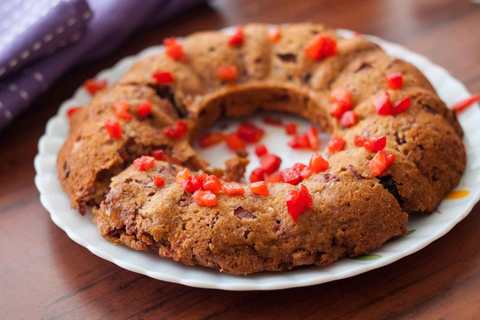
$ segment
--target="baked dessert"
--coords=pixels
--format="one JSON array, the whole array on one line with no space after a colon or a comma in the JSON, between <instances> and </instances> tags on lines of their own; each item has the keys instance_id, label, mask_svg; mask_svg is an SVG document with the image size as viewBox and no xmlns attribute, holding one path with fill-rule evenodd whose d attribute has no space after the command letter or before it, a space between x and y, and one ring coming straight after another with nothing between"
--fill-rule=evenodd
<instances>
[{"instance_id":1,"label":"baked dessert","mask_svg":"<svg viewBox=\"0 0 480 320\"><path fill-rule=\"evenodd\" d=\"M343 257L362 255L382 246L388 240L405 234L409 214L430 214L462 176L466 161L461 128L454 113L445 106L423 74L411 64L388 55L377 45L361 36L346 39L319 24L303 23L274 27L258 24L245 25L231 34L216 31L195 33L182 40L166 39L164 52L140 60L116 84L96 94L89 105L71 115L71 131L60 152L57 163L59 177L74 206L83 213L90 209L102 235L109 240L139 250L151 251L188 265L199 265L235 274L288 270L298 266L330 264ZM260 110L272 110L296 114L306 118L333 137L328 146L328 161L316 154L309 163L284 170L276 180L264 177L251 184L241 182L247 161L241 153L227 162L226 169L212 168L192 148L191 143L201 130L209 127L221 117L239 117L251 115ZM279 164L270 156L267 173L273 177Z\"/></svg>"}]
</instances>

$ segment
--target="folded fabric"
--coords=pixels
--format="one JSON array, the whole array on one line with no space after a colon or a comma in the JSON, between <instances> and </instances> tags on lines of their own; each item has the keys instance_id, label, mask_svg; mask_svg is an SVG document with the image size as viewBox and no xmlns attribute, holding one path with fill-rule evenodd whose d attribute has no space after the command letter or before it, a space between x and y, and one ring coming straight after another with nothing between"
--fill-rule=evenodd
<instances>
[{"instance_id":1,"label":"folded fabric","mask_svg":"<svg viewBox=\"0 0 480 320\"><path fill-rule=\"evenodd\" d=\"M145 25L162 22L175 14L192 7L203 0L91 0L31 0L2 0L0 4L0 130L6 126L12 119L30 105L35 97L45 90L60 76L74 65L106 54L116 47L134 31Z\"/></svg>"}]
</instances>

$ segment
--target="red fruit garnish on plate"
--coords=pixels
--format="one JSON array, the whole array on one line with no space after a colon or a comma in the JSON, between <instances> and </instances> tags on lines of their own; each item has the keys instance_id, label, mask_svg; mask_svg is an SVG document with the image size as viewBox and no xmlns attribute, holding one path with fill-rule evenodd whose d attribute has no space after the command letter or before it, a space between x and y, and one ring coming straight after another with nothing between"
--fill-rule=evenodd
<instances>
[{"instance_id":1,"label":"red fruit garnish on plate","mask_svg":"<svg viewBox=\"0 0 480 320\"><path fill-rule=\"evenodd\" d=\"M153 180L155 186L159 188L162 188L165 184L165 180L160 176L155 176Z\"/></svg>"},{"instance_id":2,"label":"red fruit garnish on plate","mask_svg":"<svg viewBox=\"0 0 480 320\"><path fill-rule=\"evenodd\" d=\"M258 142L262 138L264 134L264 130L258 127L254 124L249 122L244 122L239 125L239 126L236 131L238 136L243 140L248 143L254 143Z\"/></svg>"},{"instance_id":3,"label":"red fruit garnish on plate","mask_svg":"<svg viewBox=\"0 0 480 320\"><path fill-rule=\"evenodd\" d=\"M199 206L208 207L213 207L217 205L218 201L216 196L213 192L206 190L198 190L193 193L193 199Z\"/></svg>"},{"instance_id":4,"label":"red fruit garnish on plate","mask_svg":"<svg viewBox=\"0 0 480 320\"><path fill-rule=\"evenodd\" d=\"M370 160L369 165L370 171L372 175L376 177L381 175L391 167L395 160L395 155L384 150L380 150L382 151L377 152L372 160Z\"/></svg>"},{"instance_id":5,"label":"red fruit garnish on plate","mask_svg":"<svg viewBox=\"0 0 480 320\"><path fill-rule=\"evenodd\" d=\"M401 89L403 85L403 76L401 73L395 72L397 73L392 73L387 75L387 84L390 89Z\"/></svg>"},{"instance_id":6,"label":"red fruit garnish on plate","mask_svg":"<svg viewBox=\"0 0 480 320\"><path fill-rule=\"evenodd\" d=\"M244 41L244 32L242 28L240 27L238 27L234 33L234 34L229 37L228 42L229 46L234 47L238 47L242 45Z\"/></svg>"},{"instance_id":7,"label":"red fruit garnish on plate","mask_svg":"<svg viewBox=\"0 0 480 320\"><path fill-rule=\"evenodd\" d=\"M288 135L295 135L297 132L297 124L292 122L290 122L285 125L285 130Z\"/></svg>"},{"instance_id":8,"label":"red fruit garnish on plate","mask_svg":"<svg viewBox=\"0 0 480 320\"><path fill-rule=\"evenodd\" d=\"M227 135L226 134L225 139L227 145L231 150L236 152L239 151L245 151L246 145L245 141L240 138L236 133L231 133Z\"/></svg>"},{"instance_id":9,"label":"red fruit garnish on plate","mask_svg":"<svg viewBox=\"0 0 480 320\"><path fill-rule=\"evenodd\" d=\"M317 35L305 48L305 55L310 59L315 61L319 61L332 56L336 55L337 51L337 46L336 39L330 36L324 35Z\"/></svg>"},{"instance_id":10,"label":"red fruit garnish on plate","mask_svg":"<svg viewBox=\"0 0 480 320\"><path fill-rule=\"evenodd\" d=\"M287 208L290 215L295 222L298 220L299 216L309 209L313 208L313 200L311 195L308 189L302 184L298 190L291 190L288 195L286 203L287 203Z\"/></svg>"},{"instance_id":11,"label":"red fruit garnish on plate","mask_svg":"<svg viewBox=\"0 0 480 320\"><path fill-rule=\"evenodd\" d=\"M209 175L203 180L203 184L202 187L204 190L208 190L216 194L218 194L222 189L222 183L220 179L217 176L213 175Z\"/></svg>"},{"instance_id":12,"label":"red fruit garnish on plate","mask_svg":"<svg viewBox=\"0 0 480 320\"><path fill-rule=\"evenodd\" d=\"M174 77L172 73L167 71L156 71L152 76L156 83L161 85L165 85L173 83L175 81Z\"/></svg>"},{"instance_id":13,"label":"red fruit garnish on plate","mask_svg":"<svg viewBox=\"0 0 480 320\"><path fill-rule=\"evenodd\" d=\"M84 86L85 89L89 94L93 96L94 95L100 91L105 89L106 88L108 84L106 80L94 79L89 79L85 81Z\"/></svg>"},{"instance_id":14,"label":"red fruit garnish on plate","mask_svg":"<svg viewBox=\"0 0 480 320\"><path fill-rule=\"evenodd\" d=\"M234 182L227 182L223 184L223 189L224 193L230 196L239 196L244 195L245 191L242 185L238 183Z\"/></svg>"},{"instance_id":15,"label":"red fruit garnish on plate","mask_svg":"<svg viewBox=\"0 0 480 320\"><path fill-rule=\"evenodd\" d=\"M67 110L67 116L70 120L72 118L75 113L81 109L83 108L81 107L72 107Z\"/></svg>"},{"instance_id":16,"label":"red fruit garnish on plate","mask_svg":"<svg viewBox=\"0 0 480 320\"><path fill-rule=\"evenodd\" d=\"M264 170L266 174L271 174L279 169L280 166L282 161L281 158L276 155L272 154L267 154L263 156L262 156L260 160L260 167Z\"/></svg>"},{"instance_id":17,"label":"red fruit garnish on plate","mask_svg":"<svg viewBox=\"0 0 480 320\"><path fill-rule=\"evenodd\" d=\"M229 65L227 66L222 66L218 67L217 72L217 76L219 80L226 81L234 81L237 79L238 75L238 70L236 66L234 65Z\"/></svg>"},{"instance_id":18,"label":"red fruit garnish on plate","mask_svg":"<svg viewBox=\"0 0 480 320\"><path fill-rule=\"evenodd\" d=\"M463 111L474 104L478 102L480 102L480 95L474 95L466 99L460 101L451 106L451 109L458 113L462 112Z\"/></svg>"},{"instance_id":19,"label":"red fruit garnish on plate","mask_svg":"<svg viewBox=\"0 0 480 320\"><path fill-rule=\"evenodd\" d=\"M260 167L253 170L252 171L250 175L249 180L250 182L254 182L263 181L265 178L265 170L262 168Z\"/></svg>"},{"instance_id":20,"label":"red fruit garnish on plate","mask_svg":"<svg viewBox=\"0 0 480 320\"><path fill-rule=\"evenodd\" d=\"M264 196L270 195L269 194L269 192L267 184L265 181L257 181L259 182L254 182L250 184L250 188L251 192L257 195Z\"/></svg>"},{"instance_id":21,"label":"red fruit garnish on plate","mask_svg":"<svg viewBox=\"0 0 480 320\"><path fill-rule=\"evenodd\" d=\"M145 101L137 105L137 114L141 117L148 117L152 112L152 103L149 101Z\"/></svg>"},{"instance_id":22,"label":"red fruit garnish on plate","mask_svg":"<svg viewBox=\"0 0 480 320\"><path fill-rule=\"evenodd\" d=\"M182 120L177 120L174 124L163 129L163 133L168 137L172 139L179 139L183 137L187 134L188 130L188 125L186 121Z\"/></svg>"},{"instance_id":23,"label":"red fruit garnish on plate","mask_svg":"<svg viewBox=\"0 0 480 320\"><path fill-rule=\"evenodd\" d=\"M408 110L411 105L411 101L410 97L406 97L401 100L395 103L394 107L393 108L393 114L396 115L404 112Z\"/></svg>"},{"instance_id":24,"label":"red fruit garnish on plate","mask_svg":"<svg viewBox=\"0 0 480 320\"><path fill-rule=\"evenodd\" d=\"M353 126L358 122L358 118L354 111L346 111L341 117L340 121L340 125L344 128L349 128Z\"/></svg>"},{"instance_id":25,"label":"red fruit garnish on plate","mask_svg":"<svg viewBox=\"0 0 480 320\"><path fill-rule=\"evenodd\" d=\"M374 103L376 110L377 114L385 116L394 114L393 113L393 105L389 96L388 92L384 91L383 91L379 93L374 97Z\"/></svg>"},{"instance_id":26,"label":"red fruit garnish on plate","mask_svg":"<svg viewBox=\"0 0 480 320\"><path fill-rule=\"evenodd\" d=\"M326 171L329 167L329 162L325 159L319 154L314 154L310 160L309 165L310 170L314 173L317 173Z\"/></svg>"},{"instance_id":27,"label":"red fruit garnish on plate","mask_svg":"<svg viewBox=\"0 0 480 320\"><path fill-rule=\"evenodd\" d=\"M263 144L258 144L260 145L256 145L255 150L256 155L259 157L261 157L267 154L268 152L268 151L267 147Z\"/></svg>"},{"instance_id":28,"label":"red fruit garnish on plate","mask_svg":"<svg viewBox=\"0 0 480 320\"><path fill-rule=\"evenodd\" d=\"M380 151L384 149L386 145L386 136L380 136L378 137L370 137L364 140L363 146L369 151L372 152L376 152Z\"/></svg>"},{"instance_id":29,"label":"red fruit garnish on plate","mask_svg":"<svg viewBox=\"0 0 480 320\"><path fill-rule=\"evenodd\" d=\"M200 147L205 148L215 145L219 144L225 140L225 135L221 132L209 132L200 136L198 142Z\"/></svg>"},{"instance_id":30,"label":"red fruit garnish on plate","mask_svg":"<svg viewBox=\"0 0 480 320\"><path fill-rule=\"evenodd\" d=\"M302 181L303 179L299 172L293 168L287 168L282 170L281 169L280 173L284 182L287 183L294 185L296 185Z\"/></svg>"},{"instance_id":31,"label":"red fruit garnish on plate","mask_svg":"<svg viewBox=\"0 0 480 320\"><path fill-rule=\"evenodd\" d=\"M122 135L122 129L120 125L117 121L109 119L107 119L104 124L104 126L111 139L117 140L121 139Z\"/></svg>"},{"instance_id":32,"label":"red fruit garnish on plate","mask_svg":"<svg viewBox=\"0 0 480 320\"><path fill-rule=\"evenodd\" d=\"M135 159L133 163L136 168L141 171L147 171L153 168L155 163L155 159L153 157L149 156L142 156L136 159Z\"/></svg>"},{"instance_id":33,"label":"red fruit garnish on plate","mask_svg":"<svg viewBox=\"0 0 480 320\"><path fill-rule=\"evenodd\" d=\"M311 127L307 130L306 135L308 142L309 148L313 150L318 150L320 147L320 140L318 136L318 131L315 127Z\"/></svg>"},{"instance_id":34,"label":"red fruit garnish on plate","mask_svg":"<svg viewBox=\"0 0 480 320\"><path fill-rule=\"evenodd\" d=\"M295 135L288 143L289 146L294 149L309 149L310 147L310 143L308 138L306 134L301 134L303 135Z\"/></svg>"},{"instance_id":35,"label":"red fruit garnish on plate","mask_svg":"<svg viewBox=\"0 0 480 320\"><path fill-rule=\"evenodd\" d=\"M332 154L336 152L341 151L345 148L345 140L339 137L333 137L330 141L327 147L327 150L329 154Z\"/></svg>"}]
</instances>

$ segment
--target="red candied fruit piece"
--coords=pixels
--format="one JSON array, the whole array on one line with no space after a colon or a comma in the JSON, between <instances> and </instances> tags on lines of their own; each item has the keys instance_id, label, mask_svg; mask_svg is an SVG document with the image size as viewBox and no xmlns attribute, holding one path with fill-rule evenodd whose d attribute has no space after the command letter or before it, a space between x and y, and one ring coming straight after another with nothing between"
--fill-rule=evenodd
<instances>
[{"instance_id":1,"label":"red candied fruit piece","mask_svg":"<svg viewBox=\"0 0 480 320\"><path fill-rule=\"evenodd\" d=\"M186 121L182 120L177 120L174 125L169 126L163 129L163 133L168 137L172 139L179 139L185 136L188 131L188 125Z\"/></svg>"},{"instance_id":2,"label":"red candied fruit piece","mask_svg":"<svg viewBox=\"0 0 480 320\"><path fill-rule=\"evenodd\" d=\"M72 107L67 110L67 116L70 120L72 118L75 113L81 109L83 108L81 107Z\"/></svg>"},{"instance_id":3,"label":"red candied fruit piece","mask_svg":"<svg viewBox=\"0 0 480 320\"><path fill-rule=\"evenodd\" d=\"M154 72L152 77L153 77L157 84L164 85L170 84L174 82L175 81L174 77L172 73L167 71L158 71Z\"/></svg>"},{"instance_id":4,"label":"red candied fruit piece","mask_svg":"<svg viewBox=\"0 0 480 320\"><path fill-rule=\"evenodd\" d=\"M308 141L309 147L309 148L313 150L318 150L320 147L320 140L318 136L318 131L315 127L311 127L307 130L306 135Z\"/></svg>"},{"instance_id":5,"label":"red candied fruit piece","mask_svg":"<svg viewBox=\"0 0 480 320\"><path fill-rule=\"evenodd\" d=\"M330 114L339 119L341 118L343 114L353 108L353 98L351 92L345 89L341 88L336 88L331 92L330 99L335 105L334 109L330 111Z\"/></svg>"},{"instance_id":6,"label":"red candied fruit piece","mask_svg":"<svg viewBox=\"0 0 480 320\"><path fill-rule=\"evenodd\" d=\"M219 144L225 140L225 136L223 133L219 132L209 132L200 136L198 142L200 147L205 148L215 145Z\"/></svg>"},{"instance_id":7,"label":"red candied fruit piece","mask_svg":"<svg viewBox=\"0 0 480 320\"><path fill-rule=\"evenodd\" d=\"M264 170L266 174L271 174L279 169L280 166L282 161L280 157L276 155L272 154L267 154L263 156L262 156L260 160L260 167Z\"/></svg>"},{"instance_id":8,"label":"red candied fruit piece","mask_svg":"<svg viewBox=\"0 0 480 320\"><path fill-rule=\"evenodd\" d=\"M395 103L393 110L393 114L396 115L402 113L406 111L410 108L411 104L411 99L410 97L406 97L401 100Z\"/></svg>"},{"instance_id":9,"label":"red candied fruit piece","mask_svg":"<svg viewBox=\"0 0 480 320\"><path fill-rule=\"evenodd\" d=\"M107 132L112 139L117 140L121 139L122 135L122 128L118 122L114 120L108 119L105 122L104 126L107 131Z\"/></svg>"},{"instance_id":10,"label":"red candied fruit piece","mask_svg":"<svg viewBox=\"0 0 480 320\"><path fill-rule=\"evenodd\" d=\"M294 185L296 185L302 181L303 179L299 172L293 168L288 168L281 170L280 173L284 182Z\"/></svg>"},{"instance_id":11,"label":"red candied fruit piece","mask_svg":"<svg viewBox=\"0 0 480 320\"><path fill-rule=\"evenodd\" d=\"M263 122L270 125L275 126L282 126L283 124L283 123L282 119L277 117L271 116L266 116L264 117L263 118Z\"/></svg>"},{"instance_id":12,"label":"red candied fruit piece","mask_svg":"<svg viewBox=\"0 0 480 320\"><path fill-rule=\"evenodd\" d=\"M94 95L98 92L105 89L106 88L108 83L107 82L106 80L93 79L89 79L85 81L84 86L85 89L89 94L93 96Z\"/></svg>"},{"instance_id":13,"label":"red candied fruit piece","mask_svg":"<svg viewBox=\"0 0 480 320\"><path fill-rule=\"evenodd\" d=\"M292 122L290 122L285 125L285 132L289 135L293 135L297 134L297 124Z\"/></svg>"},{"instance_id":14,"label":"red candied fruit piece","mask_svg":"<svg viewBox=\"0 0 480 320\"><path fill-rule=\"evenodd\" d=\"M302 163L296 163L291 167L299 173L303 180L311 176L312 172L308 166Z\"/></svg>"},{"instance_id":15,"label":"red candied fruit piece","mask_svg":"<svg viewBox=\"0 0 480 320\"><path fill-rule=\"evenodd\" d=\"M309 209L313 208L313 200L311 195L308 189L303 185L301 185L299 190L291 190L288 195L286 203L287 203L287 208L290 215L295 222L298 220L299 216Z\"/></svg>"},{"instance_id":16,"label":"red candied fruit piece","mask_svg":"<svg viewBox=\"0 0 480 320\"><path fill-rule=\"evenodd\" d=\"M451 106L451 109L457 113L459 113L463 111L474 104L478 102L480 102L480 95L474 95L466 99L460 101Z\"/></svg>"},{"instance_id":17,"label":"red candied fruit piece","mask_svg":"<svg viewBox=\"0 0 480 320\"><path fill-rule=\"evenodd\" d=\"M192 193L202 188L203 184L202 176L196 175L190 175L184 179L182 183L184 190L190 193Z\"/></svg>"},{"instance_id":18,"label":"red candied fruit piece","mask_svg":"<svg viewBox=\"0 0 480 320\"><path fill-rule=\"evenodd\" d=\"M152 155L155 159L160 161L163 160L167 159L168 156L167 155L165 151L161 149L159 149L152 151Z\"/></svg>"},{"instance_id":19,"label":"red candied fruit piece","mask_svg":"<svg viewBox=\"0 0 480 320\"><path fill-rule=\"evenodd\" d=\"M217 205L218 201L216 195L210 191L206 190L196 190L193 194L193 198L196 203L200 206L207 207L213 207Z\"/></svg>"},{"instance_id":20,"label":"red candied fruit piece","mask_svg":"<svg viewBox=\"0 0 480 320\"><path fill-rule=\"evenodd\" d=\"M269 192L267 184L265 181L257 181L259 182L254 182L250 184L250 188L251 192L257 195L264 196L270 195L269 194Z\"/></svg>"},{"instance_id":21,"label":"red candied fruit piece","mask_svg":"<svg viewBox=\"0 0 480 320\"><path fill-rule=\"evenodd\" d=\"M162 188L165 184L165 180L160 176L155 176L153 180L155 186L159 188Z\"/></svg>"},{"instance_id":22,"label":"red candied fruit piece","mask_svg":"<svg viewBox=\"0 0 480 320\"><path fill-rule=\"evenodd\" d=\"M145 101L137 105L137 113L139 116L144 118L150 116L152 112L152 103L149 101Z\"/></svg>"},{"instance_id":23,"label":"red candied fruit piece","mask_svg":"<svg viewBox=\"0 0 480 320\"><path fill-rule=\"evenodd\" d=\"M377 152L372 160L370 160L369 165L370 171L372 175L376 177L381 175L391 167L395 160L395 155L384 150L380 150L382 151Z\"/></svg>"},{"instance_id":24,"label":"red candied fruit piece","mask_svg":"<svg viewBox=\"0 0 480 320\"><path fill-rule=\"evenodd\" d=\"M393 113L393 106L389 95L387 91L383 91L379 93L374 97L374 103L376 110L377 114L385 116L394 114Z\"/></svg>"},{"instance_id":25,"label":"red candied fruit piece","mask_svg":"<svg viewBox=\"0 0 480 320\"><path fill-rule=\"evenodd\" d=\"M234 34L229 37L228 42L229 46L234 47L238 47L242 45L244 41L244 32L242 28L240 27L239 27L235 30Z\"/></svg>"},{"instance_id":26,"label":"red candied fruit piece","mask_svg":"<svg viewBox=\"0 0 480 320\"><path fill-rule=\"evenodd\" d=\"M253 170L252 171L250 175L249 180L250 182L254 182L263 181L265 178L265 170L262 168L260 167Z\"/></svg>"},{"instance_id":27,"label":"red candied fruit piece","mask_svg":"<svg viewBox=\"0 0 480 320\"><path fill-rule=\"evenodd\" d=\"M235 81L238 77L238 70L236 66L234 65L230 65L226 66L222 66L218 67L217 72L217 76L219 80L224 81Z\"/></svg>"},{"instance_id":28,"label":"red candied fruit piece","mask_svg":"<svg viewBox=\"0 0 480 320\"><path fill-rule=\"evenodd\" d=\"M130 121L134 118L133 117L129 112L129 106L128 102L124 101L120 101L113 104L113 108L115 112L116 117L125 121Z\"/></svg>"},{"instance_id":29,"label":"red candied fruit piece","mask_svg":"<svg viewBox=\"0 0 480 320\"><path fill-rule=\"evenodd\" d=\"M216 194L220 193L220 192L222 189L222 183L220 179L217 176L213 175L208 175L203 181L202 189L211 191L212 192Z\"/></svg>"},{"instance_id":30,"label":"red candied fruit piece","mask_svg":"<svg viewBox=\"0 0 480 320\"><path fill-rule=\"evenodd\" d=\"M333 137L330 141L327 147L327 150L329 154L331 154L341 151L345 148L345 140L339 137Z\"/></svg>"},{"instance_id":31,"label":"red candied fruit piece","mask_svg":"<svg viewBox=\"0 0 480 320\"><path fill-rule=\"evenodd\" d=\"M184 60L185 56L184 54L183 47L179 44L175 38L166 38L163 43L164 43L165 49L166 54L172 59L176 61L179 61Z\"/></svg>"},{"instance_id":32,"label":"red candied fruit piece","mask_svg":"<svg viewBox=\"0 0 480 320\"><path fill-rule=\"evenodd\" d=\"M227 145L231 150L235 152L240 151L245 151L246 146L245 141L240 138L236 133L231 133L227 135L226 134L225 140L227 144Z\"/></svg>"},{"instance_id":33,"label":"red candied fruit piece","mask_svg":"<svg viewBox=\"0 0 480 320\"><path fill-rule=\"evenodd\" d=\"M289 146L294 149L306 149L310 148L310 145L309 140L306 134L302 134L304 135L295 135L288 143Z\"/></svg>"},{"instance_id":34,"label":"red candied fruit piece","mask_svg":"<svg viewBox=\"0 0 480 320\"><path fill-rule=\"evenodd\" d=\"M255 154L259 157L261 157L267 154L268 152L268 151L267 147L263 144L260 144L255 146Z\"/></svg>"},{"instance_id":35,"label":"red candied fruit piece","mask_svg":"<svg viewBox=\"0 0 480 320\"><path fill-rule=\"evenodd\" d=\"M315 61L319 61L329 57L336 55L337 51L337 46L336 39L330 36L324 35L317 35L305 48L305 55L310 59Z\"/></svg>"},{"instance_id":36,"label":"red candied fruit piece","mask_svg":"<svg viewBox=\"0 0 480 320\"><path fill-rule=\"evenodd\" d=\"M281 37L281 33L279 29L278 28L274 28L276 29L271 30L269 34L269 39L270 37L271 42L276 43L278 43L280 41Z\"/></svg>"},{"instance_id":37,"label":"red candied fruit piece","mask_svg":"<svg viewBox=\"0 0 480 320\"><path fill-rule=\"evenodd\" d=\"M395 73L388 74L386 78L387 78L387 84L390 89L401 89L403 86L403 77L402 73L395 72Z\"/></svg>"},{"instance_id":38,"label":"red candied fruit piece","mask_svg":"<svg viewBox=\"0 0 480 320\"><path fill-rule=\"evenodd\" d=\"M325 171L329 168L329 162L325 159L319 154L314 154L310 160L309 165L310 170L314 173L317 173Z\"/></svg>"},{"instance_id":39,"label":"red candied fruit piece","mask_svg":"<svg viewBox=\"0 0 480 320\"><path fill-rule=\"evenodd\" d=\"M341 117L340 121L340 125L344 128L349 128L353 126L358 122L358 118L356 114L352 111L346 111Z\"/></svg>"},{"instance_id":40,"label":"red candied fruit piece","mask_svg":"<svg viewBox=\"0 0 480 320\"><path fill-rule=\"evenodd\" d=\"M224 193L230 196L239 196L244 195L245 191L242 185L238 183L234 182L228 182L223 184L223 189Z\"/></svg>"},{"instance_id":41,"label":"red candied fruit piece","mask_svg":"<svg viewBox=\"0 0 480 320\"><path fill-rule=\"evenodd\" d=\"M363 147L366 140L367 139L363 136L357 135L354 137L354 142L355 146L359 147Z\"/></svg>"},{"instance_id":42,"label":"red candied fruit piece","mask_svg":"<svg viewBox=\"0 0 480 320\"><path fill-rule=\"evenodd\" d=\"M386 145L386 136L382 136L378 137L372 137L366 138L363 144L363 145L368 151L372 152L376 152L380 151L384 149Z\"/></svg>"},{"instance_id":43,"label":"red candied fruit piece","mask_svg":"<svg viewBox=\"0 0 480 320\"><path fill-rule=\"evenodd\" d=\"M155 160L153 157L149 156L142 156L136 159L135 159L133 163L138 170L143 171L147 171L153 168L155 164Z\"/></svg>"},{"instance_id":44,"label":"red candied fruit piece","mask_svg":"<svg viewBox=\"0 0 480 320\"><path fill-rule=\"evenodd\" d=\"M276 172L268 176L263 180L267 181L265 182L276 183L284 182L283 178L280 172Z\"/></svg>"},{"instance_id":45,"label":"red candied fruit piece","mask_svg":"<svg viewBox=\"0 0 480 320\"><path fill-rule=\"evenodd\" d=\"M258 127L254 124L249 122L244 122L239 125L239 126L236 131L238 136L243 140L248 143L254 143L258 142L262 138L264 134L264 130Z\"/></svg>"}]
</instances>

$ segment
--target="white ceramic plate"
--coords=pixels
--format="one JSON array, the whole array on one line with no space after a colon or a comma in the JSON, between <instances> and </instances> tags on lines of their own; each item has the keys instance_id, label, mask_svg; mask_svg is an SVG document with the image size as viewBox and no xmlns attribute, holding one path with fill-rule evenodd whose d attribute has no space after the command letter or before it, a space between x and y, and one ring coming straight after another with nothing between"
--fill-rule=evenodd
<instances>
[{"instance_id":1,"label":"white ceramic plate","mask_svg":"<svg viewBox=\"0 0 480 320\"><path fill-rule=\"evenodd\" d=\"M465 131L465 143L467 148L468 162L466 171L457 189L465 190L469 193L462 198L454 200L444 200L436 212L427 217L412 219L409 223L410 233L402 238L392 241L371 255L355 259L344 259L327 268L312 267L281 273L266 273L245 277L234 276L198 267L188 267L147 253L134 251L122 246L113 245L102 238L88 216L82 216L71 208L67 196L63 191L57 177L55 164L58 152L68 134L68 124L66 114L68 107L85 104L90 99L82 89L78 89L72 98L64 102L55 116L48 122L45 134L39 141L39 152L34 161L36 172L35 183L40 192L40 200L49 213L54 223L66 232L70 238L96 255L114 263L123 268L157 279L196 287L232 290L270 290L313 285L349 277L384 266L420 250L449 231L470 212L480 196L480 130L477 129L480 122L480 110L476 107L471 108L461 114L460 121ZM374 37L370 37L392 55L409 61L421 69L431 81L444 101L449 105L469 96L467 89L444 69L434 64L427 59L400 46ZM310 154L294 154L287 148L279 130L268 127L266 143L273 152L282 155L285 165L297 161L305 161ZM98 74L98 78L106 79L111 83L115 82L135 61L147 55L161 51L163 47L159 46L146 49L137 55L123 59L113 67ZM226 151L219 147L205 152L209 159L221 159ZM341 30L343 36L351 36L351 31Z\"/></svg>"}]
</instances>

